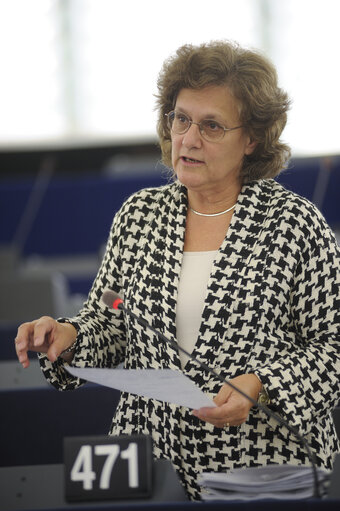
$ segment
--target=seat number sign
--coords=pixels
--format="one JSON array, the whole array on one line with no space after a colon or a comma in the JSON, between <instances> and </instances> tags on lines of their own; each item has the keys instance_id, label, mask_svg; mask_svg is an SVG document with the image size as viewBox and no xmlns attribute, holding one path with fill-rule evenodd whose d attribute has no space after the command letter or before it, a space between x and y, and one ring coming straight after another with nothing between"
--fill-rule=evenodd
<instances>
[{"instance_id":1,"label":"seat number sign","mask_svg":"<svg viewBox=\"0 0 340 511\"><path fill-rule=\"evenodd\" d=\"M83 500L122 499L142 498L150 496L152 492L152 446L150 437L139 435L132 436L106 437L69 437L64 439L65 496L68 501Z\"/></svg>"}]
</instances>

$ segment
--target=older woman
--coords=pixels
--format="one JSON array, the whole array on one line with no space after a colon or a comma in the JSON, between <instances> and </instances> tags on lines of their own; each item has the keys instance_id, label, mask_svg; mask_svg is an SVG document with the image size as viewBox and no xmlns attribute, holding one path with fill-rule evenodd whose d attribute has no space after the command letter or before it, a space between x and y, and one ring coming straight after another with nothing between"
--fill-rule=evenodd
<instances>
[{"instance_id":1,"label":"older woman","mask_svg":"<svg viewBox=\"0 0 340 511\"><path fill-rule=\"evenodd\" d=\"M100 300L104 288L110 288L124 296L125 304L134 312L256 400L261 397L307 439L319 466L329 468L339 446L331 416L332 409L339 401L339 250L333 234L316 208L305 199L286 190L272 179L286 164L290 150L279 139L286 122L286 114L289 104L286 94L278 88L276 73L272 65L261 55L226 41L197 46L185 45L165 63L158 82L159 134L164 162L173 168L174 182L159 188L142 190L128 199L115 217L102 264L84 307L75 318L56 320L46 317L20 326L16 340L17 355L25 368L28 364L27 350L38 351L42 368L48 380L59 389L73 389L81 384L64 370L65 361L81 366L114 367L123 361L126 368L169 368L181 370L206 392L214 396L217 407L191 411L187 408L123 393L112 423L111 434L152 434L155 457L171 459L190 498L201 498L197 477L201 471L226 471L232 468L284 463L310 464L305 450L285 427L270 419L241 395L209 374L171 345L166 345L134 320L120 313L113 315Z\"/></svg>"}]
</instances>

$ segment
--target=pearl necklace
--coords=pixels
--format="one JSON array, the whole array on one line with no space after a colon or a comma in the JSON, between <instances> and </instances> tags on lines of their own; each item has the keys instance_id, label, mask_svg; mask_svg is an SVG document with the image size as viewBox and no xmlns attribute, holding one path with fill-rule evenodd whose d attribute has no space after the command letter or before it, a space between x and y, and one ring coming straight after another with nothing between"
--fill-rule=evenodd
<instances>
[{"instance_id":1,"label":"pearl necklace","mask_svg":"<svg viewBox=\"0 0 340 511\"><path fill-rule=\"evenodd\" d=\"M195 210L191 207L190 208L191 211L195 214L199 216L208 217L215 217L220 216L230 211L235 208L236 204L236 202L234 205L227 209L221 212L212 214L207 214L201 213Z\"/></svg>"}]
</instances>

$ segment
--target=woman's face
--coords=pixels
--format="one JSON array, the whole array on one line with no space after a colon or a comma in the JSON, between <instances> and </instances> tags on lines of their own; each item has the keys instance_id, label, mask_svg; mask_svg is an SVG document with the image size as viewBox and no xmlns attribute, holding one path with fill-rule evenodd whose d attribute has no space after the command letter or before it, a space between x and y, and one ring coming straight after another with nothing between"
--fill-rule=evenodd
<instances>
[{"instance_id":1,"label":"woman's face","mask_svg":"<svg viewBox=\"0 0 340 511\"><path fill-rule=\"evenodd\" d=\"M220 193L226 190L233 191L233 186L238 193L240 186L240 181L239 177L244 155L250 154L255 149L255 143L251 141L243 128L225 132L223 138L217 142L207 142L201 135L197 124L192 124L186 133L179 135L172 132L172 165L178 180L190 190L205 193ZM212 86L200 90L188 89L182 89L178 95L175 107L176 112L185 113L193 122L198 123L205 119L214 120L226 128L232 128L241 125L238 103L226 86Z\"/></svg>"}]
</instances>

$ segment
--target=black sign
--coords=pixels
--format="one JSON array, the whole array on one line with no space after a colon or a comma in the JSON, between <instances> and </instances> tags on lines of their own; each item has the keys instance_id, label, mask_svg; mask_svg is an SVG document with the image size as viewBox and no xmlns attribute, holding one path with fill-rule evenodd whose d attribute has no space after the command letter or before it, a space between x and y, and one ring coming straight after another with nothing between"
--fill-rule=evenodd
<instances>
[{"instance_id":1,"label":"black sign","mask_svg":"<svg viewBox=\"0 0 340 511\"><path fill-rule=\"evenodd\" d=\"M68 437L64 439L65 496L66 500L73 501L79 500L128 499L148 497L152 492L152 442L151 437L138 435L114 437L110 436L88 437Z\"/></svg>"}]
</instances>

